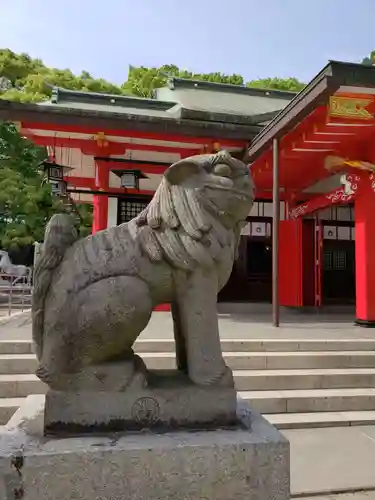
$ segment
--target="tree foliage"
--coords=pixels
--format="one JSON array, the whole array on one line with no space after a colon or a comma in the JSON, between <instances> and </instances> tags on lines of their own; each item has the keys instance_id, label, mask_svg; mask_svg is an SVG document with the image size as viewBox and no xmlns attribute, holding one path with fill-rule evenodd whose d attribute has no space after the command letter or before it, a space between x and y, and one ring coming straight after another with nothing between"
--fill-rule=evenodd
<instances>
[{"instance_id":1,"label":"tree foliage","mask_svg":"<svg viewBox=\"0 0 375 500\"><path fill-rule=\"evenodd\" d=\"M0 98L22 102L40 102L50 99L53 85L73 90L122 95L131 95L151 98L155 89L166 84L168 76L261 88L296 91L300 90L305 85L294 78L284 79L272 78L247 82L239 75L226 75L219 72L209 73L195 73L180 69L175 64L165 65L158 68L151 68L130 66L127 79L122 85L116 85L101 78L95 78L85 70L78 76L68 69L49 68L39 59L34 59L25 53L17 54L8 49L0 49ZM8 248L20 247L42 239L46 221L54 213L65 209L61 202L52 196L50 186L42 183L40 163L46 156L45 149L37 146L21 136L14 125L7 123L0 123L0 246ZM83 204L77 206L81 220L81 233L86 234L90 231L92 219L92 206Z\"/></svg>"},{"instance_id":2,"label":"tree foliage","mask_svg":"<svg viewBox=\"0 0 375 500\"><path fill-rule=\"evenodd\" d=\"M371 66L375 64L375 50L373 50L369 55L362 60L362 64L369 66Z\"/></svg>"},{"instance_id":3,"label":"tree foliage","mask_svg":"<svg viewBox=\"0 0 375 500\"><path fill-rule=\"evenodd\" d=\"M73 90L77 90L117 94L122 94L121 88L103 79L95 79L88 72L84 71L79 76L75 75L68 69L63 69L49 68L43 64L41 60L32 58L26 54L17 54L8 49L0 49L0 75L4 80L3 86L7 80L9 86L1 92L1 83L0 90L4 99L14 100L24 102L36 102L45 100L50 98L52 89L51 86L57 86Z\"/></svg>"},{"instance_id":4,"label":"tree foliage","mask_svg":"<svg viewBox=\"0 0 375 500\"><path fill-rule=\"evenodd\" d=\"M14 125L6 123L0 123L0 242L2 247L11 248L27 245L42 238L46 221L55 211L60 209L60 202L52 196L50 185L42 185L42 178L39 164L45 157L44 149L36 146L25 138L21 137Z\"/></svg>"},{"instance_id":5,"label":"tree foliage","mask_svg":"<svg viewBox=\"0 0 375 500\"><path fill-rule=\"evenodd\" d=\"M159 68L150 68L129 66L128 79L121 87L124 94L129 94L141 97L152 97L154 90L163 86L166 84L168 76L172 76L187 79L200 80L218 83L224 83L238 85L244 85L243 77L239 75L225 75L219 72L213 73L195 73L184 70L180 70L176 65L164 65Z\"/></svg>"},{"instance_id":6,"label":"tree foliage","mask_svg":"<svg viewBox=\"0 0 375 500\"><path fill-rule=\"evenodd\" d=\"M91 74L83 70L80 75L75 75L68 69L47 68L40 59L33 59L26 54L17 54L8 49L0 49L0 95L6 99L24 102L36 102L49 99L51 95L51 86L59 86L67 89L102 93L132 95L143 97L152 97L153 90L166 84L168 76L174 76L182 78L237 85L245 85L251 87L282 90L300 91L305 85L295 78L282 79L278 78L270 78L245 82L242 76L237 74L227 75L219 72L207 73L196 73L179 68L175 65L171 64L155 68L129 66L128 79L121 85L115 85L104 79L93 78Z\"/></svg>"},{"instance_id":7,"label":"tree foliage","mask_svg":"<svg viewBox=\"0 0 375 500\"><path fill-rule=\"evenodd\" d=\"M43 183L43 174L40 164L46 157L45 149L37 146L19 134L14 124L7 123L0 123L0 247L12 249L22 247L42 240L45 226L47 221L54 213L63 211L67 209L61 200L52 195L51 188L48 183ZM82 205L77 206L81 221L81 228L82 234L87 234L91 225L91 217L92 211L91 207Z\"/></svg>"},{"instance_id":8,"label":"tree foliage","mask_svg":"<svg viewBox=\"0 0 375 500\"><path fill-rule=\"evenodd\" d=\"M298 92L302 90L305 86L305 84L301 82L297 79L292 77L286 79L276 78L269 78L251 81L246 84L246 86L250 87L266 89L282 90L283 91Z\"/></svg>"}]
</instances>

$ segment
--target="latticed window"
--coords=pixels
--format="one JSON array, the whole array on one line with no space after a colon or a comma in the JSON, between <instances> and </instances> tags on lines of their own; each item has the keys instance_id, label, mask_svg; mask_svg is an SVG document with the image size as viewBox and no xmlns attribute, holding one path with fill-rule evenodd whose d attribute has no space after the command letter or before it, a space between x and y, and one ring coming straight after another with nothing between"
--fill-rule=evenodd
<instances>
[{"instance_id":1,"label":"latticed window","mask_svg":"<svg viewBox=\"0 0 375 500\"><path fill-rule=\"evenodd\" d=\"M347 255L345 251L339 251L334 254L334 269L337 270L345 270L347 267Z\"/></svg>"},{"instance_id":2,"label":"latticed window","mask_svg":"<svg viewBox=\"0 0 375 500\"><path fill-rule=\"evenodd\" d=\"M347 253L344 251L325 251L323 254L323 266L324 270L343 271L347 269Z\"/></svg>"},{"instance_id":3,"label":"latticed window","mask_svg":"<svg viewBox=\"0 0 375 500\"><path fill-rule=\"evenodd\" d=\"M325 251L323 254L323 266L324 270L332 270L333 266L333 255L331 251Z\"/></svg>"},{"instance_id":4,"label":"latticed window","mask_svg":"<svg viewBox=\"0 0 375 500\"><path fill-rule=\"evenodd\" d=\"M118 225L123 223L128 222L138 215L141 211L145 209L149 203L150 200L147 199L143 200L129 200L119 199Z\"/></svg>"}]
</instances>

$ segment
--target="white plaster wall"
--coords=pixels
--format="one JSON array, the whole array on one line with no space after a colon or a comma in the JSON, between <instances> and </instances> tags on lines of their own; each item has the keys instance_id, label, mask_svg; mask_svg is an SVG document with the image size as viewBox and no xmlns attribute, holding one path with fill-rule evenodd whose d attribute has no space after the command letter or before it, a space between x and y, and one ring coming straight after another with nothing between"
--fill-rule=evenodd
<instances>
[{"instance_id":1,"label":"white plaster wall","mask_svg":"<svg viewBox=\"0 0 375 500\"><path fill-rule=\"evenodd\" d=\"M254 203L251 210L249 214L250 217L268 217L272 218L273 203L271 202L254 202ZM285 202L281 200L280 205L280 220L285 220Z\"/></svg>"},{"instance_id":2,"label":"white plaster wall","mask_svg":"<svg viewBox=\"0 0 375 500\"><path fill-rule=\"evenodd\" d=\"M113 227L117 225L117 221L118 203L118 198L113 197L109 197L108 202L108 212L107 227Z\"/></svg>"},{"instance_id":3,"label":"white plaster wall","mask_svg":"<svg viewBox=\"0 0 375 500\"><path fill-rule=\"evenodd\" d=\"M85 203L92 204L93 202L93 195L90 193L71 193L70 192L71 196L76 203Z\"/></svg>"},{"instance_id":4,"label":"white plaster wall","mask_svg":"<svg viewBox=\"0 0 375 500\"><path fill-rule=\"evenodd\" d=\"M319 219L336 221L344 221L346 222L354 220L354 212L353 208L348 205L334 205L321 210L316 212L316 214L312 214L307 218L315 218L317 215Z\"/></svg>"},{"instance_id":5,"label":"white plaster wall","mask_svg":"<svg viewBox=\"0 0 375 500\"><path fill-rule=\"evenodd\" d=\"M160 183L162 178L162 175L152 174L146 174L148 178L146 179L140 179L140 189L144 190L155 191L156 191L159 186Z\"/></svg>"},{"instance_id":6,"label":"white plaster wall","mask_svg":"<svg viewBox=\"0 0 375 500\"><path fill-rule=\"evenodd\" d=\"M147 173L147 179L140 179L139 186L141 190L156 191L161 181L162 176L157 174L151 174ZM121 179L117 175L110 171L109 182L109 186L112 188L121 188Z\"/></svg>"},{"instance_id":7,"label":"white plaster wall","mask_svg":"<svg viewBox=\"0 0 375 500\"><path fill-rule=\"evenodd\" d=\"M279 110L283 109L291 100L282 99L265 96L255 96L225 92L212 91L197 89L178 89L174 90L166 88L161 88L157 90L157 98L166 101L178 102L185 108L195 110L203 110L215 112L249 115Z\"/></svg>"},{"instance_id":8,"label":"white plaster wall","mask_svg":"<svg viewBox=\"0 0 375 500\"><path fill-rule=\"evenodd\" d=\"M305 218L315 218L317 215L319 219L348 222L349 221L353 221L354 213L353 209L348 205L334 205L312 214L308 214ZM273 202L254 202L253 206L249 214L252 217L268 217L272 218L272 214ZM280 220L286 220L286 213L287 207L285 201L280 201Z\"/></svg>"},{"instance_id":9,"label":"white plaster wall","mask_svg":"<svg viewBox=\"0 0 375 500\"><path fill-rule=\"evenodd\" d=\"M181 157L180 153L174 153L154 151L140 150L136 150L136 145L134 142L134 150L130 150L126 151L124 155L113 155L110 157L117 158L130 159L142 161L146 162L150 161L154 161L162 163L171 164L179 160Z\"/></svg>"},{"instance_id":10,"label":"white plaster wall","mask_svg":"<svg viewBox=\"0 0 375 500\"><path fill-rule=\"evenodd\" d=\"M112 172L110 172L109 175L109 187L112 188L120 188L121 186L121 180L117 175Z\"/></svg>"},{"instance_id":11,"label":"white plaster wall","mask_svg":"<svg viewBox=\"0 0 375 500\"><path fill-rule=\"evenodd\" d=\"M59 147L55 148L56 161L61 164L72 168L72 170L68 171L67 176L90 177L95 177L95 169L94 160L93 156L86 155L82 154L81 150L77 148Z\"/></svg>"}]
</instances>

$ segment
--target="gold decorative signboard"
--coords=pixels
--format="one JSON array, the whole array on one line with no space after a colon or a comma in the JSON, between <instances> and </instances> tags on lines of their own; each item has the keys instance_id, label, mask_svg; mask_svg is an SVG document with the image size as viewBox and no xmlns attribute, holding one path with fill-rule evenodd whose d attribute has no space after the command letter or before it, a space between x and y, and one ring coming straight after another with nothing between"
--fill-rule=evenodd
<instances>
[{"instance_id":1,"label":"gold decorative signboard","mask_svg":"<svg viewBox=\"0 0 375 500\"><path fill-rule=\"evenodd\" d=\"M108 142L106 136L104 132L98 132L96 136L94 136L94 140L96 140L98 147L102 148L106 148L108 146Z\"/></svg>"},{"instance_id":2,"label":"gold decorative signboard","mask_svg":"<svg viewBox=\"0 0 375 500\"><path fill-rule=\"evenodd\" d=\"M357 119L369 120L373 118L373 116L366 108L372 103L372 99L342 97L336 96L331 96L329 103L329 115L332 117L346 118Z\"/></svg>"}]
</instances>

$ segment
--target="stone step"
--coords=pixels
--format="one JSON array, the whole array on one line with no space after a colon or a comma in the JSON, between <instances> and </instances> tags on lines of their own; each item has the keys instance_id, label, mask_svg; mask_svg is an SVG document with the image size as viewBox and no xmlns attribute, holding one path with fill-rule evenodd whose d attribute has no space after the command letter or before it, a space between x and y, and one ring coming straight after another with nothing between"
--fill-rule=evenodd
<instances>
[{"instance_id":1,"label":"stone step","mask_svg":"<svg viewBox=\"0 0 375 500\"><path fill-rule=\"evenodd\" d=\"M359 411L371 411L375 410L375 388L352 388L350 389L321 389L299 390L267 391L239 391L238 395L249 403L252 408L263 414L300 413L326 412Z\"/></svg>"},{"instance_id":2,"label":"stone step","mask_svg":"<svg viewBox=\"0 0 375 500\"><path fill-rule=\"evenodd\" d=\"M366 368L375 367L375 351L343 351L299 352L224 352L224 357L228 366L234 370L257 370L268 369L273 370L278 369L282 370L303 369L328 368ZM141 354L147 365L150 369L171 369L175 368L175 358L174 353L163 352L157 353L151 353L147 352Z\"/></svg>"},{"instance_id":3,"label":"stone step","mask_svg":"<svg viewBox=\"0 0 375 500\"><path fill-rule=\"evenodd\" d=\"M264 414L263 416L279 429L298 429L307 428L330 427L356 426L361 425L375 425L375 411L367 411L328 412L304 413L292 413L270 414Z\"/></svg>"},{"instance_id":4,"label":"stone step","mask_svg":"<svg viewBox=\"0 0 375 500\"><path fill-rule=\"evenodd\" d=\"M362 389L375 387L375 369L344 369L340 370L330 369L304 370L237 370L233 371L236 389L240 391L275 391L294 390L360 388ZM20 397L35 393L44 393L46 389L44 384L33 374L4 374L0 375L0 398L5 397Z\"/></svg>"},{"instance_id":5,"label":"stone step","mask_svg":"<svg viewBox=\"0 0 375 500\"><path fill-rule=\"evenodd\" d=\"M5 399L0 399L0 425L5 425L17 410L22 402L24 398L3 398Z\"/></svg>"},{"instance_id":6,"label":"stone step","mask_svg":"<svg viewBox=\"0 0 375 500\"><path fill-rule=\"evenodd\" d=\"M284 370L234 370L233 373L236 387L238 391L257 390L279 390L312 389L329 389L352 388L368 388L375 387L375 368L348 368L346 369L306 369Z\"/></svg>"},{"instance_id":7,"label":"stone step","mask_svg":"<svg viewBox=\"0 0 375 500\"><path fill-rule=\"evenodd\" d=\"M224 352L224 357L229 367L235 370L284 370L307 369L322 369L369 368L375 367L375 351L324 351L318 352L296 351L294 352ZM35 354L0 354L0 374L34 373L37 365ZM140 354L150 369L174 369L176 365L174 352L145 352Z\"/></svg>"},{"instance_id":8,"label":"stone step","mask_svg":"<svg viewBox=\"0 0 375 500\"><path fill-rule=\"evenodd\" d=\"M276 352L309 351L375 351L375 339L348 339L286 339L221 339L222 350L228 352ZM135 349L138 353L151 352L175 352L175 345L173 339L138 339L135 344Z\"/></svg>"},{"instance_id":9,"label":"stone step","mask_svg":"<svg viewBox=\"0 0 375 500\"><path fill-rule=\"evenodd\" d=\"M34 373L37 366L37 362L35 354L0 354L0 374L17 374L21 373L25 374Z\"/></svg>"},{"instance_id":10,"label":"stone step","mask_svg":"<svg viewBox=\"0 0 375 500\"><path fill-rule=\"evenodd\" d=\"M320 351L375 351L375 340L371 339L331 339L327 340L317 339L251 339L247 340L239 339L222 339L221 343L223 351L230 352L280 352L307 351L311 352ZM135 344L135 350L139 353L175 352L175 345L173 339L138 339ZM33 352L31 340L0 340L0 354L27 354Z\"/></svg>"},{"instance_id":11,"label":"stone step","mask_svg":"<svg viewBox=\"0 0 375 500\"><path fill-rule=\"evenodd\" d=\"M41 382L34 374L2 374L0 377L0 402L2 398L20 398L25 397L31 394L44 394L47 389L46 385Z\"/></svg>"},{"instance_id":12,"label":"stone step","mask_svg":"<svg viewBox=\"0 0 375 500\"><path fill-rule=\"evenodd\" d=\"M28 340L0 340L0 355L13 354L32 354L33 350L32 342Z\"/></svg>"}]
</instances>

